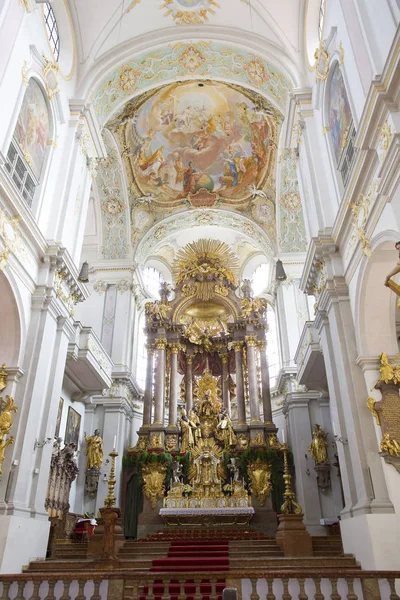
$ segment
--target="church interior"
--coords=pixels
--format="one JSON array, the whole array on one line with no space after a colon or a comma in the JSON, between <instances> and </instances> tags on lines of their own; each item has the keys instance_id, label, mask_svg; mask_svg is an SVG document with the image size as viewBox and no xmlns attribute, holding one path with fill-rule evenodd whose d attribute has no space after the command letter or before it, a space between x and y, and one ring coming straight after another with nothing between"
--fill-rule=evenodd
<instances>
[{"instance_id":1,"label":"church interior","mask_svg":"<svg viewBox=\"0 0 400 600\"><path fill-rule=\"evenodd\" d=\"M400 1L393 0L0 0L0 600L308 600L398 600L400 591Z\"/></svg>"}]
</instances>

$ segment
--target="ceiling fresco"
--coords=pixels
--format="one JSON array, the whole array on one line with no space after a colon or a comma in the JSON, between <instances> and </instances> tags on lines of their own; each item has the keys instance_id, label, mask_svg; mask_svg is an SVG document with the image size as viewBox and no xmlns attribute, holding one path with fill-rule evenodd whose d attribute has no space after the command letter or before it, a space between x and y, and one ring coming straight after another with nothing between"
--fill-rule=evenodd
<instances>
[{"instance_id":1,"label":"ceiling fresco","mask_svg":"<svg viewBox=\"0 0 400 600\"><path fill-rule=\"evenodd\" d=\"M119 141L126 150L128 177L132 193L136 196L151 194L161 207L176 207L202 190L214 193L214 201L223 200L232 204L241 204L251 196L251 189L271 185L274 173L279 115L269 104L253 94L249 97L227 85L217 82L203 82L196 81L168 85L141 104L139 100L129 104L112 124L112 128L118 130ZM213 196L205 197L204 201L211 203Z\"/></svg>"},{"instance_id":2,"label":"ceiling fresco","mask_svg":"<svg viewBox=\"0 0 400 600\"><path fill-rule=\"evenodd\" d=\"M108 122L107 127L118 142L126 170L131 218L131 237L134 248L154 224L173 214L193 209L206 209L215 208L236 211L263 226L273 244L276 237L275 212L275 177L277 142L282 116L267 100L256 93L237 86L216 82L197 80L172 84L143 94L128 102L117 116Z\"/></svg>"}]
</instances>

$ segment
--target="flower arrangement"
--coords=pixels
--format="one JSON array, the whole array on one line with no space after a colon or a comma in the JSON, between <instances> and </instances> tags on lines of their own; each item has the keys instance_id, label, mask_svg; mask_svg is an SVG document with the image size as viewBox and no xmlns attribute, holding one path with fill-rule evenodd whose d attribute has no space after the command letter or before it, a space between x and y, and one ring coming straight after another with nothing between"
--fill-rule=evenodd
<instances>
[{"instance_id":1,"label":"flower arrangement","mask_svg":"<svg viewBox=\"0 0 400 600\"><path fill-rule=\"evenodd\" d=\"M222 489L223 489L224 494L228 496L231 496L233 492L233 486L231 484L228 484L224 485Z\"/></svg>"},{"instance_id":2,"label":"flower arrangement","mask_svg":"<svg viewBox=\"0 0 400 600\"><path fill-rule=\"evenodd\" d=\"M191 495L192 491L192 486L189 484L184 484L182 488L182 493L184 496L188 496Z\"/></svg>"}]
</instances>

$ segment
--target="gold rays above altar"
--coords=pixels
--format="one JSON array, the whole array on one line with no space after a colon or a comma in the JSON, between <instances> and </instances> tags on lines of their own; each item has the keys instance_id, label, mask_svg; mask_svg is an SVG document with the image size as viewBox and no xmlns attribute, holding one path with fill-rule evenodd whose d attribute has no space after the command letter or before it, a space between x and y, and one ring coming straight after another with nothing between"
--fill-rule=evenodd
<instances>
[{"instance_id":1,"label":"gold rays above altar","mask_svg":"<svg viewBox=\"0 0 400 600\"><path fill-rule=\"evenodd\" d=\"M239 268L239 262L235 253L226 243L211 239L202 239L188 244L178 252L173 267L173 271L176 281L176 285L180 285L183 282L192 279L202 280L215 279L227 280L233 285L237 285L237 280L236 276Z\"/></svg>"}]
</instances>

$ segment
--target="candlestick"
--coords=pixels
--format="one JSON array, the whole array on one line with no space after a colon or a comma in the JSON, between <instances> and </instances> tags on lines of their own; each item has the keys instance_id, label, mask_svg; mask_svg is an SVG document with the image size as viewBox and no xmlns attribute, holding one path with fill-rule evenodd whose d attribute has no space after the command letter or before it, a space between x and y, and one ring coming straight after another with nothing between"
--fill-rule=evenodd
<instances>
[{"instance_id":1,"label":"candlestick","mask_svg":"<svg viewBox=\"0 0 400 600\"><path fill-rule=\"evenodd\" d=\"M287 443L282 446L284 461L284 471L283 478L285 486L284 498L284 502L281 507L281 512L284 514L301 514L302 510L301 506L296 502L295 497L295 493L292 489L291 482L292 477L289 470L288 461L288 455L289 447Z\"/></svg>"},{"instance_id":2,"label":"candlestick","mask_svg":"<svg viewBox=\"0 0 400 600\"><path fill-rule=\"evenodd\" d=\"M108 480L108 494L104 502L105 507L110 508L115 507L116 499L114 495L114 490L116 482L115 475L115 460L118 455L118 453L114 450L108 454L111 458L111 465L110 472Z\"/></svg>"}]
</instances>

